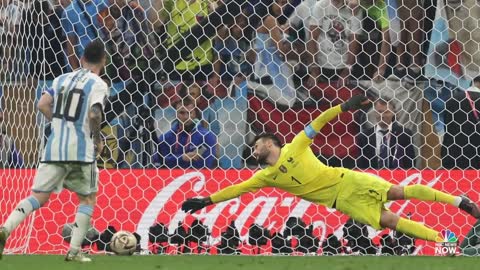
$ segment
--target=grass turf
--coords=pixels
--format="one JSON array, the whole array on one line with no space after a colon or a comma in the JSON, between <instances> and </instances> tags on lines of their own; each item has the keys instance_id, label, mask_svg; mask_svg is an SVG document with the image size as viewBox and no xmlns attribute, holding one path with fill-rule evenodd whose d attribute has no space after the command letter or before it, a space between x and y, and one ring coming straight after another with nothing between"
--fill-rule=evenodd
<instances>
[{"instance_id":1,"label":"grass turf","mask_svg":"<svg viewBox=\"0 0 480 270\"><path fill-rule=\"evenodd\" d=\"M283 256L278 257L266 256L192 256L132 256L128 257L112 256L92 256L93 262L87 264L64 262L62 256L38 255L13 255L4 257L0 262L0 270L67 270L71 269L106 270L212 270L235 270L240 269L257 270L288 270L292 269L297 270L321 269L332 270L399 270L406 269L410 270L417 269L421 270L432 269L438 270L443 269L477 269L479 263L478 258L466 257L386 257L382 256L342 257L329 257L325 256L311 257L297 256L293 257Z\"/></svg>"}]
</instances>

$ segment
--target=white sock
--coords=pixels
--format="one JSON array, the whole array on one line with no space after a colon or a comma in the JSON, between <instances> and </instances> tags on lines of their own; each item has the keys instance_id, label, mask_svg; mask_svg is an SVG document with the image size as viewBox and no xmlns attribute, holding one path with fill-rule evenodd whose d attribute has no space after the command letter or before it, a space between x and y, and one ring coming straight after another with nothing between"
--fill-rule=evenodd
<instances>
[{"instance_id":1,"label":"white sock","mask_svg":"<svg viewBox=\"0 0 480 270\"><path fill-rule=\"evenodd\" d=\"M36 198L32 196L31 196L22 200L11 213L4 224L3 225L9 235L23 220L25 220L29 215L29 214L36 210L40 208L40 204Z\"/></svg>"},{"instance_id":2,"label":"white sock","mask_svg":"<svg viewBox=\"0 0 480 270\"><path fill-rule=\"evenodd\" d=\"M458 196L456 196L454 202L454 206L459 207L460 204L462 200L462 197Z\"/></svg>"},{"instance_id":3,"label":"white sock","mask_svg":"<svg viewBox=\"0 0 480 270\"><path fill-rule=\"evenodd\" d=\"M81 249L81 245L84 239L90 224L90 220L93 212L93 207L88 205L79 205L75 219L75 222L73 226L72 236L70 244L70 253L77 254Z\"/></svg>"}]
</instances>

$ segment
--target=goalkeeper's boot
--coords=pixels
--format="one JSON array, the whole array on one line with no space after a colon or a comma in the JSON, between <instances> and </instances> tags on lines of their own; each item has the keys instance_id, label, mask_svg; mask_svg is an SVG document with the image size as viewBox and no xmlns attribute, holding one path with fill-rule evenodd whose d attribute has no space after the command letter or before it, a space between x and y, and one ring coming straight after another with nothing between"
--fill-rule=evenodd
<instances>
[{"instance_id":1,"label":"goalkeeper's boot","mask_svg":"<svg viewBox=\"0 0 480 270\"><path fill-rule=\"evenodd\" d=\"M2 259L2 255L5 247L7 238L8 238L8 234L4 227L0 228L0 260Z\"/></svg>"},{"instance_id":2,"label":"goalkeeper's boot","mask_svg":"<svg viewBox=\"0 0 480 270\"><path fill-rule=\"evenodd\" d=\"M477 204L472 201L466 196L463 195L461 196L462 200L459 206L460 209L466 212L474 217L474 218L479 219L480 219L480 209Z\"/></svg>"},{"instance_id":3,"label":"goalkeeper's boot","mask_svg":"<svg viewBox=\"0 0 480 270\"><path fill-rule=\"evenodd\" d=\"M92 260L84 255L82 252L78 252L77 254L74 254L70 251L66 254L65 261L70 262L68 261L73 261L77 262L86 263L93 261Z\"/></svg>"}]
</instances>

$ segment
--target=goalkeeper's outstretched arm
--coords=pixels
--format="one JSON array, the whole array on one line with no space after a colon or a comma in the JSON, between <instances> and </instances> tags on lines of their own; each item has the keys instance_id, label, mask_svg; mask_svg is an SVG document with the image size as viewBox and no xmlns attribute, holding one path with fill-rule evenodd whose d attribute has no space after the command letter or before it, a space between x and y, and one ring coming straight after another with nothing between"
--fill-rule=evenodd
<instances>
[{"instance_id":1,"label":"goalkeeper's outstretched arm","mask_svg":"<svg viewBox=\"0 0 480 270\"><path fill-rule=\"evenodd\" d=\"M185 201L182 205L182 210L188 213L188 212L193 213L209 205L220 202L229 200L240 196L245 193L250 192L254 192L261 188L266 186L266 183L258 176L263 172L259 171L258 173L253 176L248 180L238 184L227 187L213 194L208 197L198 198L190 198Z\"/></svg>"},{"instance_id":2,"label":"goalkeeper's outstretched arm","mask_svg":"<svg viewBox=\"0 0 480 270\"><path fill-rule=\"evenodd\" d=\"M338 115L343 112L351 110L355 110L369 107L371 103L366 96L358 95L354 96L347 101L339 105L330 108L322 113L317 117L301 132L294 138L292 142L295 146L300 148L309 146L313 139L326 124Z\"/></svg>"}]
</instances>

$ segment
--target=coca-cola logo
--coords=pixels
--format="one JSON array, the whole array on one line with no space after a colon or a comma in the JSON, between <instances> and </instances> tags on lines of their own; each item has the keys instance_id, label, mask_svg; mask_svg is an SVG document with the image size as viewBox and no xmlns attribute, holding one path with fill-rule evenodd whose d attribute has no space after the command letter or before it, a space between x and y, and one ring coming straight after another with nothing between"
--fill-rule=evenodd
<instances>
[{"instance_id":1,"label":"coca-cola logo","mask_svg":"<svg viewBox=\"0 0 480 270\"><path fill-rule=\"evenodd\" d=\"M235 216L235 226L242 232L252 223L258 224L270 229L285 230L284 223L289 217L298 217L302 218L309 213L318 213L321 208L326 214L333 213L340 215L335 209L327 209L307 201L296 198L292 195L266 195L260 194L247 203L243 203L241 197L217 204L192 215L202 221L211 230L219 225L217 221L222 217ZM171 235L179 222L185 220L187 215L180 208L180 203L176 209L165 209L165 205L170 201L179 196L185 198L185 185L191 186L191 191L197 194L205 195L206 177L202 172L190 172L176 178L160 190L144 211L138 223L137 232L142 236L141 245L144 249L148 247L148 228L155 223L159 215L165 212L175 212L169 222L168 230ZM316 215L318 219L310 221L322 242L326 238L327 226L334 226L333 233L338 237L342 237L343 223L328 224L325 217ZM429 180L423 179L422 173L414 173L399 181L399 185L422 184L433 187L441 178L442 174L438 175ZM407 200L398 202L390 202L385 205L396 213L402 215L411 202ZM369 233L371 238L377 236L380 232L370 228ZM213 235L210 244L215 244L220 240L218 235ZM274 221L268 223L269 218L280 214ZM243 232L240 239L244 240L249 236Z\"/></svg>"},{"instance_id":2,"label":"coca-cola logo","mask_svg":"<svg viewBox=\"0 0 480 270\"><path fill-rule=\"evenodd\" d=\"M187 215L180 210L181 203L188 197L206 196L221 189L249 178L254 173L250 170L206 170L196 171L174 170L101 170L99 177L99 190L96 209L92 218L92 225L101 232L109 226L113 226L119 230L137 231L142 237L141 244L143 248L148 247L148 231L150 226L157 222L168 224L169 232L173 233L179 221L184 221L188 227L196 217L206 224L212 234L209 244L217 244L221 232L234 220L242 239L246 240L250 224L256 223L276 232L283 232L285 223L289 217L301 217L305 223L314 225L314 235L319 236L322 240L332 233L339 237L343 236L342 226L348 218L334 209L325 208L300 199L278 189L265 188L255 193L247 193L238 198L211 206L193 215ZM67 191L51 197L49 204L37 211L31 222L24 222L10 235L6 252L22 253L57 254L67 251L68 247L64 242L59 232L65 223L73 222L77 208L77 202L71 199L72 194ZM395 184L407 185L412 184L424 184L451 194L467 194L475 201L479 201L480 178L478 170L409 170L381 170L370 172L386 179ZM461 240L472 227L476 220L454 207L447 204L412 201L399 201L386 205L394 212L404 216L408 213L412 213L412 219L440 231L444 229L451 229ZM6 220L11 209L27 196L36 170L23 169L21 170L0 170L0 185L5 188L0 200L0 208L7 210L2 212L0 220ZM420 247L421 254L434 255L434 246L418 240L415 246ZM369 234L378 244L379 234L388 232L378 232L371 229Z\"/></svg>"}]
</instances>

